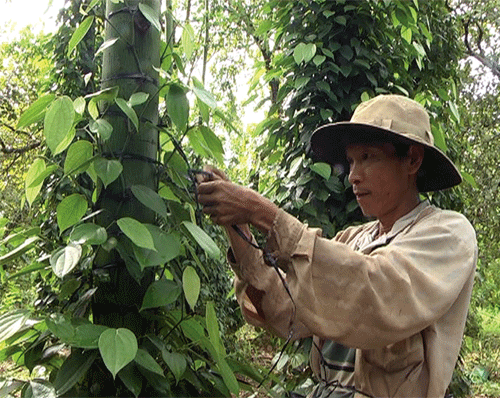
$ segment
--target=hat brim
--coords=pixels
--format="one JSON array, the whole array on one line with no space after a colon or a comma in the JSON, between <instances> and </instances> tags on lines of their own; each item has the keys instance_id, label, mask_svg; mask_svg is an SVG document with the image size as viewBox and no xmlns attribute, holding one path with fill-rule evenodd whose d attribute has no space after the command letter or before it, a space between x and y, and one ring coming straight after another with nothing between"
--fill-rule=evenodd
<instances>
[{"instance_id":1,"label":"hat brim","mask_svg":"<svg viewBox=\"0 0 500 398\"><path fill-rule=\"evenodd\" d=\"M417 180L417 185L420 192L438 191L456 186L462 182L462 177L452 161L439 149L419 140L413 139L388 129L367 124L348 122L339 122L320 127L313 134L311 138L311 147L315 160L325 162L335 166L341 166L347 172L349 167L346 157L346 147L351 144L397 143L422 145L425 150L424 157Z\"/></svg>"}]
</instances>

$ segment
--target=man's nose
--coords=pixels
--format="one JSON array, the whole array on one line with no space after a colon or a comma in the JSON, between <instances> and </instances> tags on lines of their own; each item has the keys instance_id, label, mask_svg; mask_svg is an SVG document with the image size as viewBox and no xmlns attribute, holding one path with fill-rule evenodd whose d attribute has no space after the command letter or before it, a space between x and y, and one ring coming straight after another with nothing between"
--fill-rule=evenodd
<instances>
[{"instance_id":1,"label":"man's nose","mask_svg":"<svg viewBox=\"0 0 500 398\"><path fill-rule=\"evenodd\" d=\"M362 171L360 167L354 162L353 161L350 165L349 175L348 179L351 185L359 184L362 180Z\"/></svg>"}]
</instances>

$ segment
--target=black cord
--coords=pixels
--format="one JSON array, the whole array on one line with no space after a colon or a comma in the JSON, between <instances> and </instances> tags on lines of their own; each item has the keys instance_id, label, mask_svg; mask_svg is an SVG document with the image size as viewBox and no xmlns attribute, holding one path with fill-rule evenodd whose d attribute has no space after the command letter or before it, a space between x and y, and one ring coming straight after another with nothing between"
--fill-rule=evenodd
<instances>
[{"instance_id":1,"label":"black cord","mask_svg":"<svg viewBox=\"0 0 500 398\"><path fill-rule=\"evenodd\" d=\"M273 372L279 362L292 339L294 334L293 325L296 315L296 305L287 282L283 276L277 264L277 259L265 248L252 241L251 237L249 237L236 225L231 225L232 229L246 242L255 249L262 251L264 262L269 266L273 267L277 274L284 288L292 303L292 312L289 325L289 333L284 345L277 359L270 369L267 374L259 384L257 388L259 390ZM190 169L187 171L196 188L196 175L200 174L208 178L208 180L213 180L214 176L213 173L202 170ZM198 211L199 206L197 189L195 188L195 200Z\"/></svg>"},{"instance_id":2,"label":"black cord","mask_svg":"<svg viewBox=\"0 0 500 398\"><path fill-rule=\"evenodd\" d=\"M292 313L290 318L289 333L284 345L280 352L279 356L257 388L259 390L272 373L281 359L293 336L293 322L295 321L296 313L296 305L290 290L288 284L280 271L279 266L278 268L276 257L271 254L268 250L255 243L236 225L232 225L232 227L241 238L254 248L263 251L264 262L268 265L274 268L280 280L292 303Z\"/></svg>"}]
</instances>

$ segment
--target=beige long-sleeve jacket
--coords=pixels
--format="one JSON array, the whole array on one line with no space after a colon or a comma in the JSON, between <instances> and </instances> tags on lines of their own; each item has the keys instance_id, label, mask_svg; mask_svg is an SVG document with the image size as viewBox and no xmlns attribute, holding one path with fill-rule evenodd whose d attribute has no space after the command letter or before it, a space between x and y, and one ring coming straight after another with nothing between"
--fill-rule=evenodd
<instances>
[{"instance_id":1,"label":"beige long-sleeve jacket","mask_svg":"<svg viewBox=\"0 0 500 398\"><path fill-rule=\"evenodd\" d=\"M374 240L378 227L378 222L372 222L340 232L333 240L322 238L320 230L308 227L284 211L278 212L267 245L279 259L280 267L286 270L286 278L294 304L285 290L275 270L263 263L262 252L249 247L239 264L231 263L236 275L236 294L246 319L252 324L266 328L282 336L288 336L291 330L295 338L313 336L318 345L325 340L332 340L356 349L355 369L354 376L356 389L372 397L443 397L450 381L458 355L469 305L477 258L477 247L475 233L469 222L459 213L439 209L424 202L396 223L388 234ZM317 351L312 349L311 367L319 378L320 362Z\"/></svg>"}]
</instances>

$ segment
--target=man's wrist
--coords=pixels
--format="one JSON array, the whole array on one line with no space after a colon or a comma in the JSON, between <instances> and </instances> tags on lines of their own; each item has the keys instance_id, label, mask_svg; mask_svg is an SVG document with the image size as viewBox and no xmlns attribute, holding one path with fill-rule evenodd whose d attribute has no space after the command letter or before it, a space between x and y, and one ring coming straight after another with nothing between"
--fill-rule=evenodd
<instances>
[{"instance_id":1,"label":"man's wrist","mask_svg":"<svg viewBox=\"0 0 500 398\"><path fill-rule=\"evenodd\" d=\"M278 206L268 199L257 193L256 194L254 199L252 202L252 210L250 213L250 223L256 227L260 231L266 234L270 231L272 227L277 214L279 210Z\"/></svg>"}]
</instances>

